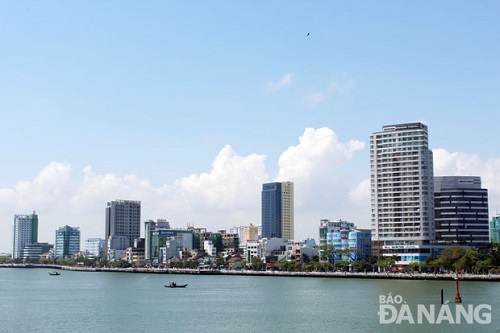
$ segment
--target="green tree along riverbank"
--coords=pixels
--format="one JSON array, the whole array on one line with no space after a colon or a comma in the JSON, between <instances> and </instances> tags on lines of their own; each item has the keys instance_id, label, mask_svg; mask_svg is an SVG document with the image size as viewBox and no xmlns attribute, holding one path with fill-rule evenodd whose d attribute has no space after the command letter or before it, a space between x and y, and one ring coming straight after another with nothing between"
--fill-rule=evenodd
<instances>
[{"instance_id":1,"label":"green tree along riverbank","mask_svg":"<svg viewBox=\"0 0 500 333\"><path fill-rule=\"evenodd\" d=\"M197 272L201 271L205 273L212 272L235 272L244 271L246 275L250 272L293 273L303 273L308 276L315 273L364 274L372 273L377 275L389 273L398 273L410 276L425 274L430 276L457 273L465 275L494 276L500 275L500 244L492 243L488 247L480 249L453 247L446 249L437 256L430 256L426 262L412 263L405 267L395 266L396 257L385 257L379 258L372 256L367 260L338 260L333 263L333 257L342 258L350 254L330 246L320 247L322 256L306 257L302 258L302 262L295 260L271 263L266 265L260 258L253 258L249 263L238 257L231 257L204 262L204 269L199 270L199 260L190 259L173 261L166 267L153 268L135 265L125 260L109 261L102 255L95 258L78 257L72 258L44 259L12 259L8 257L0 257L0 264L11 267L43 267L88 268L94 270L114 270L119 269L127 271L140 269L140 271L149 272L159 269L171 272L182 271Z\"/></svg>"}]
</instances>

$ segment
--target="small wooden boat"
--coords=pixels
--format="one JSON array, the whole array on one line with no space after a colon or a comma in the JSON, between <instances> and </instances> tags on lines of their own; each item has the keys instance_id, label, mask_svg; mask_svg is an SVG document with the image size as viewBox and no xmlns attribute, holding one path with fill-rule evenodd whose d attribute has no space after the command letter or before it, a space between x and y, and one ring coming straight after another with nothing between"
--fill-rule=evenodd
<instances>
[{"instance_id":1,"label":"small wooden boat","mask_svg":"<svg viewBox=\"0 0 500 333\"><path fill-rule=\"evenodd\" d=\"M52 271L54 272L49 272L48 271L49 275L54 275L55 276L60 275L60 273L56 271Z\"/></svg>"},{"instance_id":2,"label":"small wooden boat","mask_svg":"<svg viewBox=\"0 0 500 333\"><path fill-rule=\"evenodd\" d=\"M171 282L170 284L163 285L167 288L184 288L189 284L176 284L175 282Z\"/></svg>"}]
</instances>

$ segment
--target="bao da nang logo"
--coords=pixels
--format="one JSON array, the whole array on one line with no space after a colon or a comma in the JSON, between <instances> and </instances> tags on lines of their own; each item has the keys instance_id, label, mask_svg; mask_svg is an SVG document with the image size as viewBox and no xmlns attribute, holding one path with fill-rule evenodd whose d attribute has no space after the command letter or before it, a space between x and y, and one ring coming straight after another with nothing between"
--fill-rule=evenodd
<instances>
[{"instance_id":1,"label":"bao da nang logo","mask_svg":"<svg viewBox=\"0 0 500 333\"><path fill-rule=\"evenodd\" d=\"M401 295L392 296L392 292L387 295L379 295L379 310L378 315L380 324L491 324L491 305L485 304L474 305L470 304L466 305L460 304L418 304L410 306Z\"/></svg>"}]
</instances>

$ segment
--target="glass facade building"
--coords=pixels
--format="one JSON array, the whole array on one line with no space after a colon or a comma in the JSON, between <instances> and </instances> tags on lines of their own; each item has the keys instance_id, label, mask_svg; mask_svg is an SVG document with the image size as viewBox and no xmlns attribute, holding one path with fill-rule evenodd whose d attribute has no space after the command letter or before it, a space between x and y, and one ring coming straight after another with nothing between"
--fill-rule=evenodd
<instances>
[{"instance_id":1,"label":"glass facade building","mask_svg":"<svg viewBox=\"0 0 500 333\"><path fill-rule=\"evenodd\" d=\"M263 184L261 200L262 236L264 238L283 238L291 240L294 239L294 187L292 182L276 182L272 183Z\"/></svg>"},{"instance_id":2,"label":"glass facade building","mask_svg":"<svg viewBox=\"0 0 500 333\"><path fill-rule=\"evenodd\" d=\"M497 216L493 216L490 222L490 242L495 243L500 243L500 215L495 215Z\"/></svg>"},{"instance_id":3,"label":"glass facade building","mask_svg":"<svg viewBox=\"0 0 500 333\"><path fill-rule=\"evenodd\" d=\"M26 244L22 252L22 257L26 259L35 258L37 259L43 257L41 256L48 253L53 249L54 245L53 244L43 243L34 243L30 244Z\"/></svg>"},{"instance_id":4,"label":"glass facade building","mask_svg":"<svg viewBox=\"0 0 500 333\"><path fill-rule=\"evenodd\" d=\"M435 229L436 243L443 245L461 245L475 247L485 247L489 242L488 207L488 190L481 188L481 177L455 176L447 176L445 177L435 177L434 182L435 212Z\"/></svg>"},{"instance_id":5,"label":"glass facade building","mask_svg":"<svg viewBox=\"0 0 500 333\"><path fill-rule=\"evenodd\" d=\"M57 258L69 258L79 253L80 251L80 231L78 227L74 228L67 225L56 230L55 237L55 250L54 256Z\"/></svg>"}]
</instances>

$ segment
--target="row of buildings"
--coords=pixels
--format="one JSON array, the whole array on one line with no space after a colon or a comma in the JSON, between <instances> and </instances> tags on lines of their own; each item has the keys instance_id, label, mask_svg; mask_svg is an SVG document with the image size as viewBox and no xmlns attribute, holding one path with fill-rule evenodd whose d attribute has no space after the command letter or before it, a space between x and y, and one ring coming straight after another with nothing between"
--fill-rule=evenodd
<instances>
[{"instance_id":1,"label":"row of buildings","mask_svg":"<svg viewBox=\"0 0 500 333\"><path fill-rule=\"evenodd\" d=\"M85 252L90 255L105 253L108 258L114 260L122 258L156 264L163 264L174 258L180 259L190 257L217 257L238 254L250 259L255 256L271 260L287 260L304 257L301 253L311 256L318 254L318 246L331 245L339 250L334 260L359 260L372 254L378 257L396 256L400 264L425 261L430 255L438 253L449 246L484 247L490 242L500 242L500 216L493 217L490 223L488 213L488 191L482 187L480 176L434 176L433 155L429 148L428 127L420 122L383 126L382 131L372 133L370 140L371 229L357 229L353 222L320 220L319 227L319 244L308 242L294 243L294 184L288 181L263 184L261 196L261 226L247 226L233 228L229 231L209 232L203 228L171 228L168 220L144 221L144 237L141 239L141 202L132 200L117 200L109 202L106 207L104 239L97 238L85 240ZM38 218L34 213L30 215L16 215L14 223L14 235L13 258L25 257L46 250L50 244L37 243ZM64 257L79 252L79 229L66 226L56 231L56 240L53 252L55 257Z\"/></svg>"},{"instance_id":2,"label":"row of buildings","mask_svg":"<svg viewBox=\"0 0 500 333\"><path fill-rule=\"evenodd\" d=\"M420 122L384 126L380 132L373 133L370 137L371 228L372 254L379 256L396 256L400 264L425 261L430 255L438 253L448 246L484 247L491 241L498 241L498 219L493 217L490 231L488 207L488 190L481 187L481 178L476 176L434 176L433 155L429 148L428 127Z\"/></svg>"},{"instance_id":3,"label":"row of buildings","mask_svg":"<svg viewBox=\"0 0 500 333\"><path fill-rule=\"evenodd\" d=\"M33 210L32 214L16 214L14 218L12 259L27 258L39 258L43 256L48 256L58 258L68 258L80 252L80 232L79 228L74 228L67 226L59 228L55 231L55 245L43 242L38 242L38 216Z\"/></svg>"}]
</instances>

